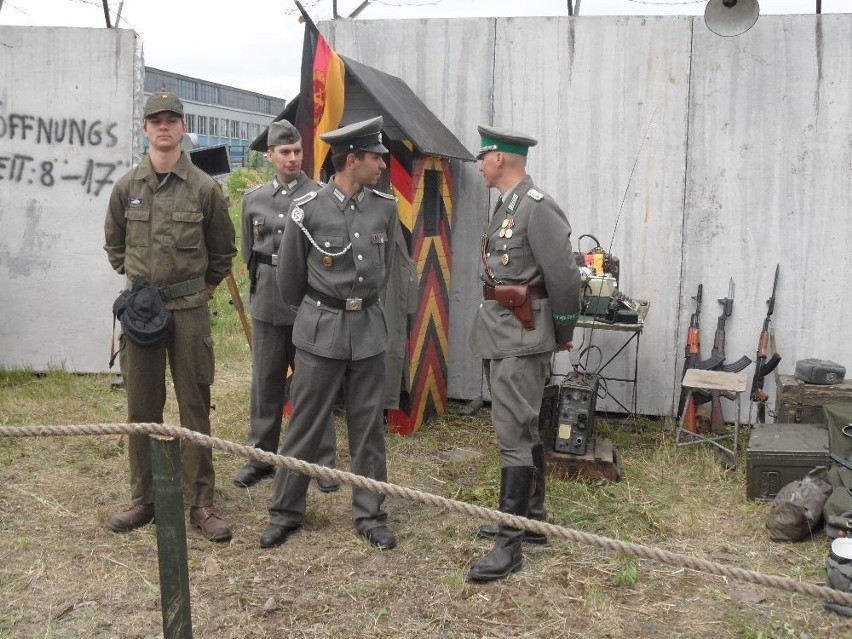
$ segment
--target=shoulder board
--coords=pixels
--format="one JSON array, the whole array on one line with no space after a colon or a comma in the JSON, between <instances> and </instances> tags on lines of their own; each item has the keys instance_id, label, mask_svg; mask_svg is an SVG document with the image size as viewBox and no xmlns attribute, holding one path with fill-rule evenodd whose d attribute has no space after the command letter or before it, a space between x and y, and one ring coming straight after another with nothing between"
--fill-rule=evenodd
<instances>
[{"instance_id":1,"label":"shoulder board","mask_svg":"<svg viewBox=\"0 0 852 639\"><path fill-rule=\"evenodd\" d=\"M314 199L318 196L318 191L312 191L294 200L294 203L299 206L301 206L306 203Z\"/></svg>"},{"instance_id":2,"label":"shoulder board","mask_svg":"<svg viewBox=\"0 0 852 639\"><path fill-rule=\"evenodd\" d=\"M397 201L397 199L394 195L380 191L375 189L371 189L373 193L383 198L395 201Z\"/></svg>"},{"instance_id":3,"label":"shoulder board","mask_svg":"<svg viewBox=\"0 0 852 639\"><path fill-rule=\"evenodd\" d=\"M537 190L533 188L528 191L527 194L529 197L536 201L540 201L544 198L544 194Z\"/></svg>"},{"instance_id":4,"label":"shoulder board","mask_svg":"<svg viewBox=\"0 0 852 639\"><path fill-rule=\"evenodd\" d=\"M244 192L244 196L249 194L259 189L264 185L262 184L253 187L249 189Z\"/></svg>"}]
</instances>

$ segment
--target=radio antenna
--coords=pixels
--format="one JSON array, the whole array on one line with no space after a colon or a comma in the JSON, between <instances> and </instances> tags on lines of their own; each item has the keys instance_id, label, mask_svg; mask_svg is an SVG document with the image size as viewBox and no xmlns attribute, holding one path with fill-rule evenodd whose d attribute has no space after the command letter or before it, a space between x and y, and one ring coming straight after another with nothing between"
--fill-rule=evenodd
<instances>
[{"instance_id":1,"label":"radio antenna","mask_svg":"<svg viewBox=\"0 0 852 639\"><path fill-rule=\"evenodd\" d=\"M655 107L644 133L631 170L618 212L610 243L609 247L607 252L611 254L618 223L621 215L635 170L647 137L647 135L659 107Z\"/></svg>"}]
</instances>

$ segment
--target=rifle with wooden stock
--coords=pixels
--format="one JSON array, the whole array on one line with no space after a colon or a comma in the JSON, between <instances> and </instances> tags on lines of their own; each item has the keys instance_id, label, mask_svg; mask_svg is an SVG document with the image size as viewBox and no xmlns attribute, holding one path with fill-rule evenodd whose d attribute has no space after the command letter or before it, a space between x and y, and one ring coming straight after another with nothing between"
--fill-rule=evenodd
<instances>
[{"instance_id":1,"label":"rifle with wooden stock","mask_svg":"<svg viewBox=\"0 0 852 639\"><path fill-rule=\"evenodd\" d=\"M691 298L696 302L695 311L691 314L685 349L682 380L690 368L694 368L699 361L700 353L700 313L703 294L703 285L699 283L696 295ZM698 428L696 417L696 410L694 398L690 395L687 403L688 391L682 387L677 412L678 422L684 414L686 408L686 416L684 420L684 428L691 432L698 433Z\"/></svg>"},{"instance_id":2,"label":"rifle with wooden stock","mask_svg":"<svg viewBox=\"0 0 852 639\"><path fill-rule=\"evenodd\" d=\"M734 282L732 277L729 282L728 297L717 299L722 306L722 311L717 321L717 327L714 338L714 342L710 358L698 363L695 367L704 370L716 370L726 372L740 372L749 366L752 362L750 358L744 355L734 363L725 365L726 323L732 313L734 297ZM712 391L708 393L694 393L695 403L701 404L711 400L711 428L724 425L724 420L721 403L722 394L728 399L735 399L735 395L718 391Z\"/></svg>"},{"instance_id":3,"label":"rifle with wooden stock","mask_svg":"<svg viewBox=\"0 0 852 639\"><path fill-rule=\"evenodd\" d=\"M749 424L751 420L751 412L754 402L758 404L757 418L759 422L765 423L765 406L768 396L763 389L764 378L773 371L781 361L781 357L776 352L767 360L770 338L769 327L774 309L780 266L776 265L772 292L770 297L767 301L767 312L760 335L756 354L754 375L752 381L749 411Z\"/></svg>"}]
</instances>

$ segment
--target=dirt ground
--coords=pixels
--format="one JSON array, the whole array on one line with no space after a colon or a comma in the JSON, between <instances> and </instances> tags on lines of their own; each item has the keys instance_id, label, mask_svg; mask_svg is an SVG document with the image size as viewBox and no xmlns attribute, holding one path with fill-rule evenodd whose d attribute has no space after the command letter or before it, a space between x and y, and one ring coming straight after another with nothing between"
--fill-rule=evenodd
<instances>
[{"instance_id":1,"label":"dirt ground","mask_svg":"<svg viewBox=\"0 0 852 639\"><path fill-rule=\"evenodd\" d=\"M356 535L352 525L349 487L324 495L311 483L305 527L279 548L263 551L257 544L265 525L272 484L268 480L250 489L238 489L230 481L244 460L216 451L217 507L235 528L233 542L215 546L190 529L187 538L194 636L212 639L299 637L687 637L691 638L852 637L852 622L825 610L820 601L800 595L731 581L673 566L607 554L595 548L557 540L544 547L527 546L525 568L504 581L479 585L465 581L468 568L491 547L473 535L479 522L465 515L392 498L386 502L399 544L395 550L378 551ZM155 526L119 536L104 529L104 521L128 501L126 441L118 436L0 440L0 637L149 638L162 636ZM551 523L821 584L827 541L822 533L800 544L772 544L763 530L767 506L744 500L744 467L730 473L702 448L674 452L666 427L649 425L644 436L621 424L624 440L612 433L623 457L620 482L549 481L548 505ZM486 411L464 418L453 404L448 413L412 437L388 436L390 482L489 507L496 507L498 462ZM57 387L38 376L18 376L0 385L0 425L122 421L123 391L109 390L104 376L70 376ZM245 379L220 381L213 435L243 443L245 435ZM347 466L345 428L338 418L340 468Z\"/></svg>"}]
</instances>

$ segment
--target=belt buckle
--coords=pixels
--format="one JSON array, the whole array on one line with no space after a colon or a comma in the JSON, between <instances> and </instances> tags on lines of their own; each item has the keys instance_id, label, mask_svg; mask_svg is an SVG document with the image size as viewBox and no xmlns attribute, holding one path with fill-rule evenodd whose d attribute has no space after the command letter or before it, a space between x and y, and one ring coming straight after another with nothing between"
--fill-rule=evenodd
<instances>
[{"instance_id":1,"label":"belt buckle","mask_svg":"<svg viewBox=\"0 0 852 639\"><path fill-rule=\"evenodd\" d=\"M278 264L278 258L277 254L272 254L271 257L271 265L273 266L277 266Z\"/></svg>"},{"instance_id":2,"label":"belt buckle","mask_svg":"<svg viewBox=\"0 0 852 639\"><path fill-rule=\"evenodd\" d=\"M345 310L350 311L357 311L362 309L362 298L347 298L345 304Z\"/></svg>"}]
</instances>

